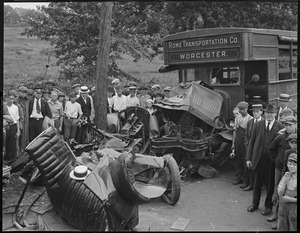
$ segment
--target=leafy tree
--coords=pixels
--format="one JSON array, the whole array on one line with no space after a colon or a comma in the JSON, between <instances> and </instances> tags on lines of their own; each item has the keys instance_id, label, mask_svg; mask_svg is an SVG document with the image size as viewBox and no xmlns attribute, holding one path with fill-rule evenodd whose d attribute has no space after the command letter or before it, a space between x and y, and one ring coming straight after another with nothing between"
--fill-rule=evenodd
<instances>
[{"instance_id":1,"label":"leafy tree","mask_svg":"<svg viewBox=\"0 0 300 233\"><path fill-rule=\"evenodd\" d=\"M206 1L190 2L142 2L115 2L113 8L111 39L111 51L109 57L109 76L128 76L117 67L115 58L118 54L123 53L132 55L136 61L142 57L152 59L159 51L162 46L162 38L169 34L195 29L219 27L244 27L297 30L298 2L254 2L250 1L238 2L210 2ZM55 54L58 58L58 64L61 68L62 77L69 79L81 79L93 81L96 70L97 49L99 29L99 7L101 3L97 2L51 2L48 7L43 6L39 8L40 12L36 12L28 21L30 28L25 29L22 35L31 36L36 36L41 39L50 41L54 48Z\"/></svg>"},{"instance_id":2,"label":"leafy tree","mask_svg":"<svg viewBox=\"0 0 300 233\"><path fill-rule=\"evenodd\" d=\"M99 20L100 16L99 11L100 2L51 2L47 7L43 6L39 8L43 14L36 14L28 20L30 28L26 28L22 35L31 36L36 36L40 39L50 41L54 48L55 55L58 59L57 65L61 65L61 73L68 79L84 79L86 82L94 80L96 68L97 50L99 27ZM122 3L121 1L114 4L112 25L111 52L109 58L109 76L127 76L117 66L115 62L115 56L119 53L128 53L138 59L145 57L152 58L148 48L152 46L155 48L161 39L158 34L159 29L154 27L157 23L157 18L153 19L147 19L147 13L155 15L153 11L143 4L140 5L133 2ZM146 19L148 20L141 20L141 18Z\"/></svg>"}]
</instances>

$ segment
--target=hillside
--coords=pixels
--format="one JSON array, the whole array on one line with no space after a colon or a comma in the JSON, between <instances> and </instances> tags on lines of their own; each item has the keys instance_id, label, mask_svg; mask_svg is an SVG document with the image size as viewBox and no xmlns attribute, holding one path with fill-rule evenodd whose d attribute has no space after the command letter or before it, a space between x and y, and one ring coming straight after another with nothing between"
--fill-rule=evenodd
<instances>
[{"instance_id":1,"label":"hillside","mask_svg":"<svg viewBox=\"0 0 300 233\"><path fill-rule=\"evenodd\" d=\"M34 38L30 38L18 35L25 29L21 27L4 27L4 64L3 68L4 84L4 90L15 88L22 84L29 85L36 83L43 80L52 80L56 82L59 75L59 68L56 64L57 60L51 53L51 48L50 43ZM157 83L163 86L175 85L178 81L177 72L171 72L162 74L158 73L158 69L163 65L163 59L162 54L153 59L152 62L142 59L137 62L133 62L133 59L129 56L120 56L117 60L118 66L125 72L137 79L139 83L150 84ZM85 84L89 86L95 85L91 83ZM46 70L46 64L49 64L49 68ZM122 80L126 84L127 80Z\"/></svg>"}]
</instances>

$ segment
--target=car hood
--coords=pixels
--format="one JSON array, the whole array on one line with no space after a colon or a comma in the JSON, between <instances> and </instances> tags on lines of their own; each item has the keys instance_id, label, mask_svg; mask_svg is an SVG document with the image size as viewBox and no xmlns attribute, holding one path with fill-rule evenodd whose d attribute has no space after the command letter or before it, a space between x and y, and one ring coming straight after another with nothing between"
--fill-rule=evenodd
<instances>
[{"instance_id":1,"label":"car hood","mask_svg":"<svg viewBox=\"0 0 300 233\"><path fill-rule=\"evenodd\" d=\"M192 82L185 84L181 83L170 92L170 98L166 98L153 106L156 106L164 109L181 110L187 111L194 115L213 127L214 127L213 121L215 117L220 116L223 101L223 97L217 92L201 85L197 82Z\"/></svg>"}]
</instances>

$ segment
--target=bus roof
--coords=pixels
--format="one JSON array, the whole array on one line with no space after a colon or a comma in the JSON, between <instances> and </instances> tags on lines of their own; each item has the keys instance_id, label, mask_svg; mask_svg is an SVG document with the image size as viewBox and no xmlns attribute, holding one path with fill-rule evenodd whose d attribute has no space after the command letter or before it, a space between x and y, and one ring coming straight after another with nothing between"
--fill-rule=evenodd
<instances>
[{"instance_id":1,"label":"bus roof","mask_svg":"<svg viewBox=\"0 0 300 233\"><path fill-rule=\"evenodd\" d=\"M237 33L250 33L265 34L282 36L291 37L296 37L297 39L297 31L278 30L276 29L268 29L248 28L237 28L231 27L233 28L209 28L194 30L177 33L164 37L164 41L180 39L186 38L190 38L207 36L224 34Z\"/></svg>"}]
</instances>

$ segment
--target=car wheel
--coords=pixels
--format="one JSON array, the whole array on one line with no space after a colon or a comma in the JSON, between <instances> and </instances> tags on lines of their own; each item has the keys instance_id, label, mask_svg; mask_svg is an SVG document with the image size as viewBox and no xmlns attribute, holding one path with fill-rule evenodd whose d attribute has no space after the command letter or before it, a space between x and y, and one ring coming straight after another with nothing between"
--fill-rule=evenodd
<instances>
[{"instance_id":1,"label":"car wheel","mask_svg":"<svg viewBox=\"0 0 300 233\"><path fill-rule=\"evenodd\" d=\"M166 177L167 189L162 196L163 199L167 204L174 205L177 203L180 197L181 189L181 180L178 165L173 157L169 154L163 156L164 159L166 163L165 169L164 167Z\"/></svg>"}]
</instances>

